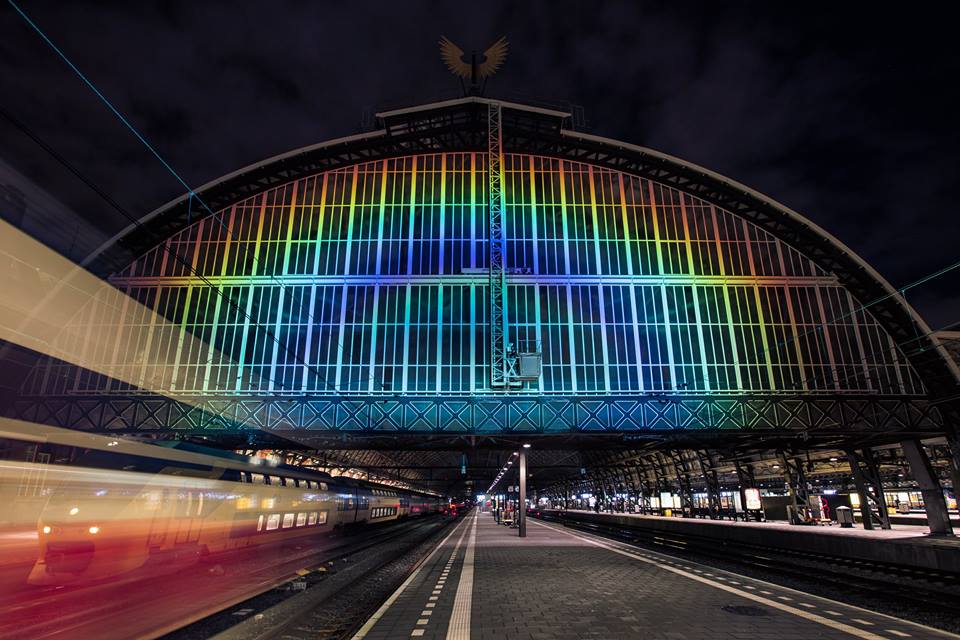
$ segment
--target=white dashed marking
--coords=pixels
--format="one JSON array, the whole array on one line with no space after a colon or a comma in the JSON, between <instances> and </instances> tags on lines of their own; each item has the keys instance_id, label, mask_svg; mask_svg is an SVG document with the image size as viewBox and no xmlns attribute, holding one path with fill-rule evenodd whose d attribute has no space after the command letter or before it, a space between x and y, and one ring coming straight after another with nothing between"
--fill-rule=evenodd
<instances>
[{"instance_id":1,"label":"white dashed marking","mask_svg":"<svg viewBox=\"0 0 960 640\"><path fill-rule=\"evenodd\" d=\"M458 584L455 595L453 608L447 630L447 640L470 640L471 617L474 583L474 568L479 510L474 515L469 540L467 544Z\"/></svg>"},{"instance_id":2,"label":"white dashed marking","mask_svg":"<svg viewBox=\"0 0 960 640\"><path fill-rule=\"evenodd\" d=\"M362 640L378 622L390 607L409 586L420 574L423 567L427 565L430 561L445 545L448 540L461 528L465 530L464 521L457 525L430 553L405 580L390 596L378 610L370 617L359 631L354 635L352 640ZM412 631L411 636L423 636L424 630L420 629ZM427 604L427 607L432 607L434 604Z\"/></svg>"}]
</instances>

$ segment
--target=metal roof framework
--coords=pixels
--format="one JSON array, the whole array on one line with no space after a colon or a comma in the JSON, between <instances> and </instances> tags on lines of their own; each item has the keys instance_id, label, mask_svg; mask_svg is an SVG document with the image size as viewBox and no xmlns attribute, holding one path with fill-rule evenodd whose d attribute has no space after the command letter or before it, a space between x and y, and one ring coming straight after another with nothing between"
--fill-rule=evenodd
<instances>
[{"instance_id":1,"label":"metal roof framework","mask_svg":"<svg viewBox=\"0 0 960 640\"><path fill-rule=\"evenodd\" d=\"M930 328L884 278L841 242L803 216L744 185L702 167L647 148L567 129L569 113L476 97L470 97L376 114L383 129L305 147L243 168L164 205L110 240L85 262L86 267L105 278L197 218L275 186L324 171L371 160L426 152L485 151L487 144L487 108L492 101L501 103L504 153L529 153L588 163L636 175L677 188L748 220L801 252L839 280L875 316L899 346L911 345L905 352L927 386L931 399L944 399L957 395L960 372Z\"/></svg>"},{"instance_id":2,"label":"metal roof framework","mask_svg":"<svg viewBox=\"0 0 960 640\"><path fill-rule=\"evenodd\" d=\"M433 475L452 471L442 481L463 481L459 459L463 450L509 448L533 436L559 459L588 455L574 465L609 466L613 461L591 453L591 449L650 447L657 449L706 445L737 449L889 443L905 436L930 437L953 430L960 421L957 399L960 372L937 337L895 289L851 250L802 215L724 176L654 150L572 130L568 113L476 97L470 97L377 114L378 130L297 149L244 168L205 185L161 207L105 244L83 265L104 278L203 215L276 186L317 173L372 160L421 153L487 150L488 105L498 101L502 110L503 152L534 154L583 162L643 177L682 190L748 220L813 260L865 305L903 351L929 391L927 397L813 396L699 398L679 397L611 398L563 398L564 406L506 395L492 407L464 398L369 400L351 397L247 399L231 408L235 417L263 416L261 428L310 449L344 449L341 463L359 469L391 469L411 481L434 481ZM230 428L222 403L208 413L159 398L41 398L19 403L18 417L96 430L201 433L214 437ZM512 432L471 432L470 426L512 411L519 413L522 427ZM490 475L501 467L490 450L474 468ZM547 426L555 415L566 415L571 433L550 433ZM415 426L435 413L435 433L425 433ZM546 458L539 467L568 472L573 468ZM318 429L301 429L306 415L320 423ZM401 446L418 450L388 452Z\"/></svg>"}]
</instances>

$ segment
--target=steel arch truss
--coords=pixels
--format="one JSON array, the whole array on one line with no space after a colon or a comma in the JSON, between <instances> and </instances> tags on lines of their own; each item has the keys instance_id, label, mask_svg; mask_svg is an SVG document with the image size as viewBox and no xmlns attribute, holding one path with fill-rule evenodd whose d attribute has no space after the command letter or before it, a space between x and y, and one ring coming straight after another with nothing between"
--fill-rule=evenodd
<instances>
[{"instance_id":1,"label":"steel arch truss","mask_svg":"<svg viewBox=\"0 0 960 640\"><path fill-rule=\"evenodd\" d=\"M865 263L805 219L758 193L705 169L639 146L571 131L569 114L499 101L502 111L501 131L503 152L535 154L578 161L625 172L676 188L718 206L750 222L800 251L838 279L861 303L869 303L871 313L904 351L934 398L953 398L958 391L958 372L939 343L899 295ZM488 113L492 100L473 97L378 114L379 130L299 149L242 169L194 191L204 207L214 211L270 188L312 174L375 159L427 152L464 151L485 151L489 142ZM103 248L84 265L103 276L112 273L188 224L194 211L191 192L152 213ZM947 402L943 408L950 421L960 421L960 406Z\"/></svg>"}]
</instances>

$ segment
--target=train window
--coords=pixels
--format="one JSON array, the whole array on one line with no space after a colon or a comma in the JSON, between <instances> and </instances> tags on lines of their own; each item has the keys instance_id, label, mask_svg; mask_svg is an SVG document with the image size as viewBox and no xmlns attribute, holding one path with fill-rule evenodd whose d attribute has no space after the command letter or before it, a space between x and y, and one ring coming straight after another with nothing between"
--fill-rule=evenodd
<instances>
[{"instance_id":1,"label":"train window","mask_svg":"<svg viewBox=\"0 0 960 640\"><path fill-rule=\"evenodd\" d=\"M266 478L263 474L257 473L250 473L249 475L251 483L258 484L263 484L267 483Z\"/></svg>"},{"instance_id":2,"label":"train window","mask_svg":"<svg viewBox=\"0 0 960 640\"><path fill-rule=\"evenodd\" d=\"M264 518L263 514L260 514L258 518L257 527L256 531L257 530L258 532L262 531L264 523Z\"/></svg>"},{"instance_id":3,"label":"train window","mask_svg":"<svg viewBox=\"0 0 960 640\"><path fill-rule=\"evenodd\" d=\"M314 482L310 480L306 480L302 482L304 482L307 488L311 489L315 488Z\"/></svg>"},{"instance_id":4,"label":"train window","mask_svg":"<svg viewBox=\"0 0 960 640\"><path fill-rule=\"evenodd\" d=\"M270 484L274 486L283 486L283 480L281 477L277 476L270 476Z\"/></svg>"},{"instance_id":5,"label":"train window","mask_svg":"<svg viewBox=\"0 0 960 640\"><path fill-rule=\"evenodd\" d=\"M293 513L285 513L283 516L283 522L282 524L283 528L291 528L294 524L294 517L295 517Z\"/></svg>"},{"instance_id":6,"label":"train window","mask_svg":"<svg viewBox=\"0 0 960 640\"><path fill-rule=\"evenodd\" d=\"M297 514L296 521L296 527L304 526L306 522L306 512L301 512Z\"/></svg>"},{"instance_id":7,"label":"train window","mask_svg":"<svg viewBox=\"0 0 960 640\"><path fill-rule=\"evenodd\" d=\"M319 525L323 525L327 523L327 511L321 511L318 515L318 519L317 524Z\"/></svg>"},{"instance_id":8,"label":"train window","mask_svg":"<svg viewBox=\"0 0 960 640\"><path fill-rule=\"evenodd\" d=\"M269 515L267 519L266 530L269 531L274 530L278 528L280 523L280 515L275 513Z\"/></svg>"},{"instance_id":9,"label":"train window","mask_svg":"<svg viewBox=\"0 0 960 640\"><path fill-rule=\"evenodd\" d=\"M324 491L328 490L328 487L327 483L319 483L319 485L320 489Z\"/></svg>"},{"instance_id":10,"label":"train window","mask_svg":"<svg viewBox=\"0 0 960 640\"><path fill-rule=\"evenodd\" d=\"M308 514L307 526L312 526L316 524L317 520L317 512L312 512Z\"/></svg>"}]
</instances>

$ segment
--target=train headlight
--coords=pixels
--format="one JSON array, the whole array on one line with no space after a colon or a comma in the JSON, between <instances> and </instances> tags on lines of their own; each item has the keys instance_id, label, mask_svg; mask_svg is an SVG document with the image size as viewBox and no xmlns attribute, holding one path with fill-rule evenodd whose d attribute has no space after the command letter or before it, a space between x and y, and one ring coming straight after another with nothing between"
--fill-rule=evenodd
<instances>
[{"instance_id":1,"label":"train headlight","mask_svg":"<svg viewBox=\"0 0 960 640\"><path fill-rule=\"evenodd\" d=\"M69 510L69 515L74 516L72 515L77 515L78 511L79 513L79 509L78 507L74 507Z\"/></svg>"},{"instance_id":2,"label":"train headlight","mask_svg":"<svg viewBox=\"0 0 960 640\"><path fill-rule=\"evenodd\" d=\"M42 532L44 534L50 534L51 532L51 527L48 525L44 526L43 525Z\"/></svg>"},{"instance_id":3,"label":"train headlight","mask_svg":"<svg viewBox=\"0 0 960 640\"><path fill-rule=\"evenodd\" d=\"M95 534L99 533L100 529L98 526L90 526L88 530L90 534Z\"/></svg>"}]
</instances>

